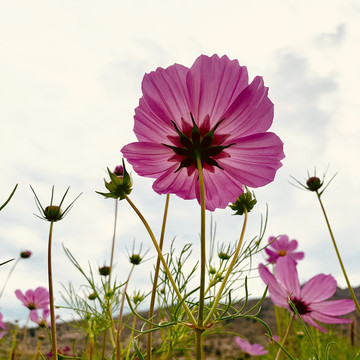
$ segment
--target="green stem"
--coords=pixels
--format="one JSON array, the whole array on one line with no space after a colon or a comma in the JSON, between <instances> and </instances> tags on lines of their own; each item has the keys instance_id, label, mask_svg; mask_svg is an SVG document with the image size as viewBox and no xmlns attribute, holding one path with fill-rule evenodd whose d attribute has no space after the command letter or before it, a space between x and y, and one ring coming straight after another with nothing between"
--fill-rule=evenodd
<instances>
[{"instance_id":1,"label":"green stem","mask_svg":"<svg viewBox=\"0 0 360 360\"><path fill-rule=\"evenodd\" d=\"M25 345L25 340L27 332L31 312L30 312L27 319L26 323L23 330L23 335L21 347L21 355L20 359L22 359L24 355Z\"/></svg>"},{"instance_id":2,"label":"green stem","mask_svg":"<svg viewBox=\"0 0 360 360\"><path fill-rule=\"evenodd\" d=\"M9 272L8 276L6 280L0 293L0 298L2 297L3 293L8 282L14 270L21 258L22 257L20 257L16 259L10 271Z\"/></svg>"},{"instance_id":3,"label":"green stem","mask_svg":"<svg viewBox=\"0 0 360 360\"><path fill-rule=\"evenodd\" d=\"M197 165L199 180L200 206L201 206L201 223L200 242L201 246L200 255L200 279L199 302L198 327L202 328L203 324L204 314L205 290L205 286L206 254L206 250L205 227L205 210L206 212L205 203L205 187L202 168L201 157L198 153L196 158L197 162Z\"/></svg>"},{"instance_id":4,"label":"green stem","mask_svg":"<svg viewBox=\"0 0 360 360\"><path fill-rule=\"evenodd\" d=\"M117 224L118 202L117 198L116 200L115 198L115 205L114 224L111 249L110 264L110 271L108 281L108 291L110 291L111 283L111 278L113 267L114 250L115 246L116 230ZM107 335L107 329L105 329L103 333L102 354L100 359L104 360L105 356L106 347ZM113 297L111 297L109 305L109 314L111 321L111 328L113 329L115 328L113 319L112 314L112 301ZM111 331L109 327L109 332Z\"/></svg>"},{"instance_id":5,"label":"green stem","mask_svg":"<svg viewBox=\"0 0 360 360\"><path fill-rule=\"evenodd\" d=\"M126 283L123 290L122 299L120 307L120 311L118 321L118 325L116 337L116 360L121 360L122 351L122 347L120 339L121 334L122 330L122 318L124 306L126 295L128 285L135 265L133 265L128 276Z\"/></svg>"},{"instance_id":6,"label":"green stem","mask_svg":"<svg viewBox=\"0 0 360 360\"><path fill-rule=\"evenodd\" d=\"M152 291L151 296L150 307L148 316L149 320L153 321L152 319L154 312L156 294L158 278L159 274L160 266L160 258L158 254L154 275ZM162 251L164 239L166 223L169 204L170 195L167 193L164 212L161 232L159 246L160 250ZM147 360L151 360L152 354L152 332L149 332L147 336L147 354L146 356ZM149 322L148 327L149 331L153 326Z\"/></svg>"},{"instance_id":7,"label":"green stem","mask_svg":"<svg viewBox=\"0 0 360 360\"><path fill-rule=\"evenodd\" d=\"M197 328L196 328L194 329L195 333L195 346L196 360L202 360L203 358L203 338L202 334L204 330L205 329Z\"/></svg>"},{"instance_id":8,"label":"green stem","mask_svg":"<svg viewBox=\"0 0 360 360\"><path fill-rule=\"evenodd\" d=\"M203 326L206 327L206 326L210 321L212 316L216 310L226 284L229 277L235 264L241 249L247 223L247 211L245 208L244 215L244 220L242 229L238 244L229 266L222 282L216 297L213 305L209 313L204 322Z\"/></svg>"},{"instance_id":9,"label":"green stem","mask_svg":"<svg viewBox=\"0 0 360 360\"><path fill-rule=\"evenodd\" d=\"M51 330L52 338L51 336L52 348L53 355L52 358L54 360L58 360L57 351L56 328L55 317L53 288L52 269L52 264L51 247L52 241L53 221L51 221L50 226L49 234L48 249L48 273L49 295L50 306L51 326Z\"/></svg>"},{"instance_id":10,"label":"green stem","mask_svg":"<svg viewBox=\"0 0 360 360\"><path fill-rule=\"evenodd\" d=\"M196 324L196 321L190 310L182 297L180 292L171 274L171 272L166 263L166 261L159 246L155 237L150 227L143 216L140 212L132 202L126 194L125 198L133 209L136 212L140 219L143 223L151 239L161 261L165 271L173 287L173 288L177 295L180 302L181 302L184 309L188 316L190 321L194 324Z\"/></svg>"},{"instance_id":11,"label":"green stem","mask_svg":"<svg viewBox=\"0 0 360 360\"><path fill-rule=\"evenodd\" d=\"M324 215L325 219L330 235L336 254L341 268L348 287L351 296L355 304L355 305L358 315L360 315L360 306L349 280L344 266L338 249L335 240L327 215L325 211L325 209L321 200L321 195L317 192L316 192L322 211Z\"/></svg>"},{"instance_id":12,"label":"green stem","mask_svg":"<svg viewBox=\"0 0 360 360\"><path fill-rule=\"evenodd\" d=\"M282 349L283 348L287 338L289 334L295 317L295 313L293 313L289 322L289 324L287 328L286 332L281 342L281 346L278 350L275 360L278 360L280 356Z\"/></svg>"}]
</instances>

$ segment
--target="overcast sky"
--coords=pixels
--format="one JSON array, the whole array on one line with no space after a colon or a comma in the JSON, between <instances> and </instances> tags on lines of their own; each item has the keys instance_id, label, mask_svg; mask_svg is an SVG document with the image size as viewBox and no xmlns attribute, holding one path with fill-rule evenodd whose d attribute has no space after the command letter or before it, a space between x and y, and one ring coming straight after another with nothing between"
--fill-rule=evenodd
<instances>
[{"instance_id":1,"label":"overcast sky","mask_svg":"<svg viewBox=\"0 0 360 360\"><path fill-rule=\"evenodd\" d=\"M145 73L177 63L190 67L200 54L226 56L247 66L251 80L257 75L263 76L270 98L276 106L272 129L282 139L286 156L274 182L256 192L258 204L250 216L246 238L250 239L257 234L267 203L269 208L269 220L265 238L285 233L299 241L299 249L305 252L305 258L299 265L300 279L304 281L321 272L334 274L340 286L345 286L315 195L289 185L290 174L305 182L307 171L316 167L319 175L329 166L329 176L339 172L323 197L350 279L354 286L360 285L359 253L360 211L359 176L360 133L359 68L360 8L358 1L234 1L145 1L37 1L0 1L0 148L1 152L0 203L4 202L17 182L19 187L12 201L0 214L1 262L16 256L25 248L34 252L30 259L19 263L0 302L0 309L6 320L25 319L28 313L14 296L14 289L25 290L47 285L46 261L48 224L33 215L37 211L29 183L33 186L45 207L50 198L51 188L55 184L55 200L59 201L66 188L71 186L66 203L83 193L67 217L54 227L53 268L57 303L61 303L60 288L71 280L78 287L83 281L64 254L62 244L69 248L84 267L90 262L94 269L109 261L115 203L96 194L95 190L104 191L103 182L107 166L112 169L121 162L120 148L136 139L132 131L134 110L141 96L141 80ZM120 202L116 251L116 275L123 280L129 270L126 248L131 250L133 240L149 249L148 261L137 268L131 288L150 289L149 273L152 268L155 254L148 236L127 204ZM175 237L178 250L187 242L194 242L193 264L198 258L199 208L196 201L185 201L171 196L166 243ZM165 196L159 196L151 190L152 180L140 178L133 172L134 189L131 197L147 218L155 233L159 234ZM231 216L231 210L215 210L213 217L217 224L218 241L234 242L240 233L242 218ZM258 279L248 283L253 296L259 296L265 287ZM9 264L0 268L0 287L4 282L10 268ZM61 312L65 318L70 316L68 312ZM253 261L263 261L261 256Z\"/></svg>"}]
</instances>

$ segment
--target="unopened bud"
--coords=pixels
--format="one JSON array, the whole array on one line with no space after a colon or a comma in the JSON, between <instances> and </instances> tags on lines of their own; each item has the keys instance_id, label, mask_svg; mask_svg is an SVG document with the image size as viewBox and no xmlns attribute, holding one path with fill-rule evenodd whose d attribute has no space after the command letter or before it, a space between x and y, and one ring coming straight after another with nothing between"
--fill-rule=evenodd
<instances>
[{"instance_id":1,"label":"unopened bud","mask_svg":"<svg viewBox=\"0 0 360 360\"><path fill-rule=\"evenodd\" d=\"M102 266L104 267L100 267L99 270L100 275L104 276L108 276L110 273L110 267L108 266Z\"/></svg>"},{"instance_id":2,"label":"unopened bud","mask_svg":"<svg viewBox=\"0 0 360 360\"><path fill-rule=\"evenodd\" d=\"M88 299L91 300L95 300L98 296L96 292L89 294Z\"/></svg>"},{"instance_id":3,"label":"unopened bud","mask_svg":"<svg viewBox=\"0 0 360 360\"><path fill-rule=\"evenodd\" d=\"M257 202L257 201L253 192L252 194L245 186L245 190L237 199L232 205L229 205L230 208L235 211L235 215L243 215L245 211L250 212L253 208Z\"/></svg>"},{"instance_id":4,"label":"unopened bud","mask_svg":"<svg viewBox=\"0 0 360 360\"><path fill-rule=\"evenodd\" d=\"M129 261L130 259L131 264L136 265L140 264L140 263L142 260L141 256L138 254L133 254L132 256L131 254Z\"/></svg>"},{"instance_id":5,"label":"unopened bud","mask_svg":"<svg viewBox=\"0 0 360 360\"><path fill-rule=\"evenodd\" d=\"M306 182L306 184L309 190L314 192L318 190L322 187L323 183L318 177L310 177Z\"/></svg>"},{"instance_id":6,"label":"unopened bud","mask_svg":"<svg viewBox=\"0 0 360 360\"><path fill-rule=\"evenodd\" d=\"M220 252L219 251L218 256L221 260L228 260L230 259L230 255L224 252Z\"/></svg>"},{"instance_id":7,"label":"unopened bud","mask_svg":"<svg viewBox=\"0 0 360 360\"><path fill-rule=\"evenodd\" d=\"M24 250L26 251L22 251L20 254L20 257L24 259L25 259L29 258L32 254L32 252L28 250Z\"/></svg>"},{"instance_id":8,"label":"unopened bud","mask_svg":"<svg viewBox=\"0 0 360 360\"><path fill-rule=\"evenodd\" d=\"M60 207L55 205L50 205L52 206L47 206L44 211L44 214L45 218L49 221L54 222L58 221L62 219L62 213Z\"/></svg>"}]
</instances>

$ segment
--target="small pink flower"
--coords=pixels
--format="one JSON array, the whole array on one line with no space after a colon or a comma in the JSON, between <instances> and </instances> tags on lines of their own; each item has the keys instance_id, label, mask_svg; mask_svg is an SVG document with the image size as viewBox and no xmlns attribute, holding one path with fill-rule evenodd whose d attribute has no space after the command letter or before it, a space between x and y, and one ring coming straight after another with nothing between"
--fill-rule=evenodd
<instances>
[{"instance_id":1,"label":"small pink flower","mask_svg":"<svg viewBox=\"0 0 360 360\"><path fill-rule=\"evenodd\" d=\"M235 336L235 341L238 347L244 352L249 355L254 356L259 356L264 355L268 353L268 351L263 348L262 345L258 344L252 344L245 340L240 338L239 336Z\"/></svg>"},{"instance_id":2,"label":"small pink flower","mask_svg":"<svg viewBox=\"0 0 360 360\"><path fill-rule=\"evenodd\" d=\"M176 64L165 69L161 68L144 76L142 83L143 95L135 111L134 122L134 131L138 141L127 145L121 150L125 157L139 175L154 178L153 189L160 194L172 193L184 199L196 199L200 202L197 158L199 156L204 175L206 208L212 212L217 208L224 208L239 197L246 186L257 188L272 182L284 156L282 142L275 133L267 132L273 122L273 104L268 97L268 88L264 86L263 78L257 76L249 85L247 69L236 60L231 60L226 56L221 57L214 55L210 57L201 54L190 68Z\"/></svg>"},{"instance_id":3,"label":"small pink flower","mask_svg":"<svg viewBox=\"0 0 360 360\"><path fill-rule=\"evenodd\" d=\"M292 311L288 303L288 297L290 297L302 319L309 324L326 333L326 330L319 325L316 321L327 323L351 323L352 319L340 318L338 316L346 314L355 310L355 305L353 300L347 299L324 301L334 295L337 287L337 283L333 276L330 275L320 274L313 277L301 287L300 285L295 261L289 257L280 257L276 263L275 268L275 276L262 264L259 265L259 272L262 279L268 286L271 300L277 306L285 308Z\"/></svg>"},{"instance_id":4,"label":"small pink flower","mask_svg":"<svg viewBox=\"0 0 360 360\"><path fill-rule=\"evenodd\" d=\"M49 305L49 293L47 289L43 287L38 287L34 290L29 289L25 293L24 295L21 290L17 289L15 292L16 297L21 301L22 301L23 305L28 308L31 312L36 312L36 314L32 314L30 315L37 316L37 309L46 309Z\"/></svg>"},{"instance_id":5,"label":"small pink flower","mask_svg":"<svg viewBox=\"0 0 360 360\"><path fill-rule=\"evenodd\" d=\"M4 330L2 331L0 331L0 339L5 335L5 331L6 327L3 321L3 316L1 312L0 313L0 329Z\"/></svg>"},{"instance_id":6,"label":"small pink flower","mask_svg":"<svg viewBox=\"0 0 360 360\"><path fill-rule=\"evenodd\" d=\"M268 239L269 245L265 250L268 256L269 256L267 260L270 263L275 263L281 257L288 256L294 260L295 262L304 258L304 252L297 252L293 251L298 247L298 243L295 239L290 241L288 235L282 235L277 238L273 237L273 236Z\"/></svg>"}]
</instances>

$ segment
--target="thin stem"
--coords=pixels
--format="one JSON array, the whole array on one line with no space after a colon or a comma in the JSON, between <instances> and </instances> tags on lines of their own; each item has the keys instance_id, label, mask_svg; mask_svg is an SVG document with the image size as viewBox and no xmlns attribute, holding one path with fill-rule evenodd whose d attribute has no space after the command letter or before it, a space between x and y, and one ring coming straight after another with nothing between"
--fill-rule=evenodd
<instances>
[{"instance_id":1,"label":"thin stem","mask_svg":"<svg viewBox=\"0 0 360 360\"><path fill-rule=\"evenodd\" d=\"M23 330L23 335L21 347L21 359L22 359L24 355L25 341L26 336L29 322L30 318L31 311L30 311Z\"/></svg>"},{"instance_id":2,"label":"thin stem","mask_svg":"<svg viewBox=\"0 0 360 360\"><path fill-rule=\"evenodd\" d=\"M53 289L52 272L52 261L51 252L52 236L53 226L54 222L52 221L51 220L49 233L48 250L48 272L49 294L50 306L51 326L51 330L52 338L51 336L52 346L52 351L53 355L52 356L53 360L58 360L57 351L56 328L55 318L54 301Z\"/></svg>"},{"instance_id":3,"label":"thin stem","mask_svg":"<svg viewBox=\"0 0 360 360\"><path fill-rule=\"evenodd\" d=\"M216 310L218 304L220 300L228 279L230 275L235 264L241 249L246 228L248 215L247 214L247 210L245 210L244 213L244 220L242 229L240 237L238 242L237 247L233 256L230 264L225 275L218 292L213 305L209 313L204 322L203 326L206 327L206 326L210 321L212 316Z\"/></svg>"},{"instance_id":4,"label":"thin stem","mask_svg":"<svg viewBox=\"0 0 360 360\"><path fill-rule=\"evenodd\" d=\"M275 360L278 360L280 356L282 349L283 348L287 338L289 334L295 317L295 313L293 313L289 322L289 324L287 328L286 332L281 342L281 346L278 350Z\"/></svg>"},{"instance_id":5,"label":"thin stem","mask_svg":"<svg viewBox=\"0 0 360 360\"><path fill-rule=\"evenodd\" d=\"M22 257L20 257L16 259L10 271L9 272L8 276L5 282L0 294L0 298L2 297L3 293L8 282L14 270L21 258Z\"/></svg>"},{"instance_id":6,"label":"thin stem","mask_svg":"<svg viewBox=\"0 0 360 360\"><path fill-rule=\"evenodd\" d=\"M108 282L110 287L111 278L113 267L114 250L115 244L116 233L117 221L118 205L118 201L119 200L115 199L115 205L114 224L112 241L111 253L110 262L110 266L109 280Z\"/></svg>"},{"instance_id":7,"label":"thin stem","mask_svg":"<svg viewBox=\"0 0 360 360\"><path fill-rule=\"evenodd\" d=\"M205 329L196 328L195 330L194 328L195 334L195 346L196 360L202 360L203 358L203 339L202 334L204 330Z\"/></svg>"},{"instance_id":8,"label":"thin stem","mask_svg":"<svg viewBox=\"0 0 360 360\"><path fill-rule=\"evenodd\" d=\"M317 192L316 192L322 211L324 215L325 219L330 235L336 254L341 268L345 279L352 298L355 304L356 309L358 313L359 316L360 314L360 306L349 280L344 266L338 249L335 240L327 215L325 211L325 209L321 200L321 195Z\"/></svg>"},{"instance_id":9,"label":"thin stem","mask_svg":"<svg viewBox=\"0 0 360 360\"><path fill-rule=\"evenodd\" d=\"M121 303L119 316L118 321L118 325L116 337L116 360L121 360L122 348L121 344L120 339L122 328L122 318L124 306L126 295L128 285L135 265L133 265L130 271L125 285L123 290L122 299Z\"/></svg>"},{"instance_id":10,"label":"thin stem","mask_svg":"<svg viewBox=\"0 0 360 360\"><path fill-rule=\"evenodd\" d=\"M150 237L161 261L165 271L177 295L179 300L182 304L182 305L190 320L193 324L197 324L195 319L180 293L173 278L171 274L171 272L166 263L166 261L159 246L155 237L150 227L143 216L140 212L132 202L126 194L125 198L133 209L137 214L144 225L149 234Z\"/></svg>"},{"instance_id":11,"label":"thin stem","mask_svg":"<svg viewBox=\"0 0 360 360\"><path fill-rule=\"evenodd\" d=\"M152 291L151 296L150 307L148 317L151 322L154 312L155 302L157 286L159 274L160 266L160 258L158 254L154 275ZM160 250L162 251L164 239L166 223L169 203L170 195L167 193L164 212L161 232L159 246ZM152 332L149 332L147 336L147 360L151 360L152 355L151 351L152 345ZM149 322L148 327L149 331L152 327L152 324Z\"/></svg>"},{"instance_id":12,"label":"thin stem","mask_svg":"<svg viewBox=\"0 0 360 360\"><path fill-rule=\"evenodd\" d=\"M117 221L118 205L118 201L119 200L115 199L115 206L114 223L112 241L110 260L110 269L108 281L108 291L110 291L111 283L111 278L113 267L114 250L115 246L116 233ZM105 357L106 346L107 336L107 329L105 329L103 333L102 353L101 358L103 360ZM109 314L111 321L111 326L114 330L114 323L112 315L112 297L111 297L109 305ZM111 331L109 327L109 332Z\"/></svg>"},{"instance_id":13,"label":"thin stem","mask_svg":"<svg viewBox=\"0 0 360 360\"><path fill-rule=\"evenodd\" d=\"M200 254L200 278L199 301L199 307L198 322L197 324L200 329L203 325L204 313L205 291L205 281L206 259L206 251L205 228L205 210L206 212L205 203L205 187L202 168L201 157L198 153L196 158L197 162L197 165L199 180L200 206L201 206L201 222L200 243L201 247Z\"/></svg>"}]
</instances>

